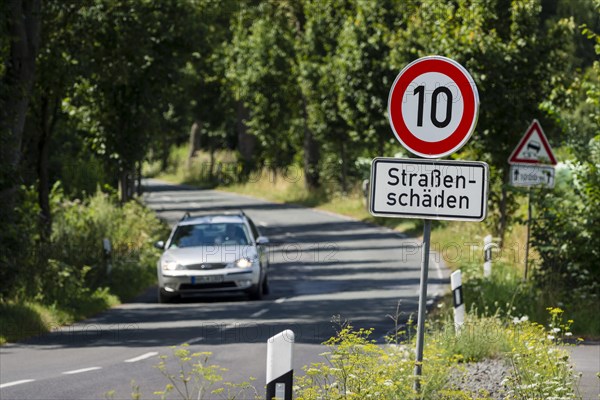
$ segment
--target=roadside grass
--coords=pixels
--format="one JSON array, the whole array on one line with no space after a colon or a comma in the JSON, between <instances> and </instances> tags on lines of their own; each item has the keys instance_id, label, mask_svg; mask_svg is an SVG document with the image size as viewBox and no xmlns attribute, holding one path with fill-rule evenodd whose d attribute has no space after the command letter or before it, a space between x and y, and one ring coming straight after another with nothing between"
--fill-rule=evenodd
<instances>
[{"instance_id":1,"label":"roadside grass","mask_svg":"<svg viewBox=\"0 0 600 400\"><path fill-rule=\"evenodd\" d=\"M50 332L54 328L71 323L75 321L75 317L72 312L59 309L55 307L44 305L38 302L30 301L20 303L10 302L0 303L0 345L30 337Z\"/></svg>"}]
</instances>

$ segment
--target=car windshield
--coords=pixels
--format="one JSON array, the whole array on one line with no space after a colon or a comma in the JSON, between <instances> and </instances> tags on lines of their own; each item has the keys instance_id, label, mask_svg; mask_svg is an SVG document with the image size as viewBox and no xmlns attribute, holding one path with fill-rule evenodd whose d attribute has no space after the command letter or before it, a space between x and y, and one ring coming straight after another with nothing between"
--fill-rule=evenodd
<instances>
[{"instance_id":1,"label":"car windshield","mask_svg":"<svg viewBox=\"0 0 600 400\"><path fill-rule=\"evenodd\" d=\"M200 246L229 245L227 244L244 245L248 245L250 242L245 225L240 223L204 223L195 225L183 225L178 227L175 232L169 246L171 248L178 248Z\"/></svg>"}]
</instances>

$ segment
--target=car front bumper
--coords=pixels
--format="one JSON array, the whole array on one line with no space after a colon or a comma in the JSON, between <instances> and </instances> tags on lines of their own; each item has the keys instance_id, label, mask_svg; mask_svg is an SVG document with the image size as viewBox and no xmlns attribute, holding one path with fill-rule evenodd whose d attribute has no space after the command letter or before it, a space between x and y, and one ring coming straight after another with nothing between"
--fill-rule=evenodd
<instances>
[{"instance_id":1,"label":"car front bumper","mask_svg":"<svg viewBox=\"0 0 600 400\"><path fill-rule=\"evenodd\" d=\"M257 268L252 268L245 270L217 270L198 273L198 271L186 270L164 271L159 275L159 285L166 293L182 295L182 296L206 293L237 291L246 291L258 285L260 281L260 270Z\"/></svg>"}]
</instances>

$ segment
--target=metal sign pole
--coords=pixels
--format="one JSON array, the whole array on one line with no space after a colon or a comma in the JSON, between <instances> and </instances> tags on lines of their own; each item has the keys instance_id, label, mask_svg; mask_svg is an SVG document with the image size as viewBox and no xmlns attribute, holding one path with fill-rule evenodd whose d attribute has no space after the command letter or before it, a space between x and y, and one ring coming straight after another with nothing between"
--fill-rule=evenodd
<instances>
[{"instance_id":1,"label":"metal sign pole","mask_svg":"<svg viewBox=\"0 0 600 400\"><path fill-rule=\"evenodd\" d=\"M527 229L525 255L525 260L524 281L528 280L527 279L528 271L528 263L529 249L530 235L532 215L532 203L531 199L532 195L532 190L530 186L528 193L528 210Z\"/></svg>"},{"instance_id":2,"label":"metal sign pole","mask_svg":"<svg viewBox=\"0 0 600 400\"><path fill-rule=\"evenodd\" d=\"M427 294L427 286L429 262L430 244L431 221L426 219L424 222L423 241L422 252L422 262L420 280L420 289L418 310L417 331L416 360L414 372L415 376L414 389L419 393L421 386L420 377L422 373L422 365L423 357L425 318Z\"/></svg>"}]
</instances>

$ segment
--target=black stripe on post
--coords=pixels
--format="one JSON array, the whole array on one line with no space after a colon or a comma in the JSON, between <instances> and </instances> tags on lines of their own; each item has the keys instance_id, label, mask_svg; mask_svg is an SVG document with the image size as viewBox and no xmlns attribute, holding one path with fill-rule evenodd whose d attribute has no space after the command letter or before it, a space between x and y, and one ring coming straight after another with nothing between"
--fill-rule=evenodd
<instances>
[{"instance_id":1,"label":"black stripe on post","mask_svg":"<svg viewBox=\"0 0 600 400\"><path fill-rule=\"evenodd\" d=\"M453 290L453 303L455 308L458 307L463 304L463 299L462 286L463 285L459 286Z\"/></svg>"},{"instance_id":2,"label":"black stripe on post","mask_svg":"<svg viewBox=\"0 0 600 400\"><path fill-rule=\"evenodd\" d=\"M292 400L293 371L292 369L283 375L273 380L267 384L266 393L266 399L271 400L275 398L278 400Z\"/></svg>"},{"instance_id":3,"label":"black stripe on post","mask_svg":"<svg viewBox=\"0 0 600 400\"><path fill-rule=\"evenodd\" d=\"M490 244L484 251L484 260L485 262L489 262L492 261L492 247Z\"/></svg>"}]
</instances>

